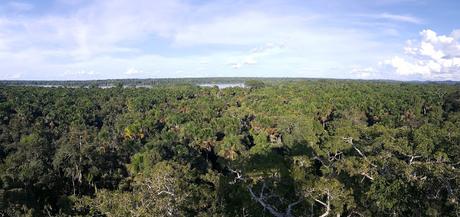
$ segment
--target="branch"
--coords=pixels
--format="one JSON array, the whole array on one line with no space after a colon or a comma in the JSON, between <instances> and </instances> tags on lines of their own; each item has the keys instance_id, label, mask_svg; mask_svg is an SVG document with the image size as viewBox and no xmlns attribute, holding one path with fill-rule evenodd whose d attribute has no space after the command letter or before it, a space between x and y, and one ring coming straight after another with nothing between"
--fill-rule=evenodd
<instances>
[{"instance_id":1,"label":"branch","mask_svg":"<svg viewBox=\"0 0 460 217\"><path fill-rule=\"evenodd\" d=\"M328 189L327 194L327 202L325 203L317 199L314 200L326 207L326 209L325 213L324 213L318 217L325 217L329 215L330 211L330 193Z\"/></svg>"},{"instance_id":2,"label":"branch","mask_svg":"<svg viewBox=\"0 0 460 217\"><path fill-rule=\"evenodd\" d=\"M364 216L364 215L356 211L352 211L347 217L351 217L354 213L355 214L359 216Z\"/></svg>"},{"instance_id":3,"label":"branch","mask_svg":"<svg viewBox=\"0 0 460 217\"><path fill-rule=\"evenodd\" d=\"M239 180L244 181L243 174L242 176L241 170L234 170L230 168L228 168L230 172L234 173L235 175L236 173L236 176L233 181L229 182L229 184L233 184L232 185L236 183Z\"/></svg>"},{"instance_id":4,"label":"branch","mask_svg":"<svg viewBox=\"0 0 460 217\"><path fill-rule=\"evenodd\" d=\"M258 197L253 191L252 188L248 187L248 189L253 199L261 205L273 215L273 216L278 217L293 217L292 212L293 207L299 204L304 200L302 199L301 199L288 205L287 209L284 213L277 211L277 209L271 205L266 202L265 199L271 197L270 195L268 196L264 195L264 190L266 189L266 185L267 184L263 183L261 190Z\"/></svg>"},{"instance_id":5,"label":"branch","mask_svg":"<svg viewBox=\"0 0 460 217\"><path fill-rule=\"evenodd\" d=\"M253 199L256 201L271 213L273 216L278 217L284 217L286 216L282 213L278 212L275 208L268 204L262 199L264 198L258 197L256 196L253 191L252 188L248 187L248 189Z\"/></svg>"},{"instance_id":6,"label":"branch","mask_svg":"<svg viewBox=\"0 0 460 217\"><path fill-rule=\"evenodd\" d=\"M324 206L327 206L327 204L317 199L314 199L314 200Z\"/></svg>"},{"instance_id":7,"label":"branch","mask_svg":"<svg viewBox=\"0 0 460 217\"><path fill-rule=\"evenodd\" d=\"M353 143L352 146L358 153L361 157L366 158L367 158Z\"/></svg>"},{"instance_id":8,"label":"branch","mask_svg":"<svg viewBox=\"0 0 460 217\"><path fill-rule=\"evenodd\" d=\"M360 174L367 178L371 180L374 180L374 178L366 173L364 172L363 172Z\"/></svg>"},{"instance_id":9,"label":"branch","mask_svg":"<svg viewBox=\"0 0 460 217\"><path fill-rule=\"evenodd\" d=\"M167 191L163 191L165 190L158 192L157 195L166 194L168 194L174 197L176 195L174 193Z\"/></svg>"},{"instance_id":10,"label":"branch","mask_svg":"<svg viewBox=\"0 0 460 217\"><path fill-rule=\"evenodd\" d=\"M421 158L422 156L407 155L405 156L410 157L409 164L410 165L414 162L412 161L418 158Z\"/></svg>"},{"instance_id":11,"label":"branch","mask_svg":"<svg viewBox=\"0 0 460 217\"><path fill-rule=\"evenodd\" d=\"M286 212L286 216L292 216L291 211L292 213L292 208L297 205L304 200L302 199L301 199L297 201L288 205L288 208Z\"/></svg>"},{"instance_id":12,"label":"branch","mask_svg":"<svg viewBox=\"0 0 460 217\"><path fill-rule=\"evenodd\" d=\"M333 161L338 160L338 157L344 153L341 152L337 152L333 154L335 155L331 156L329 153L329 161Z\"/></svg>"},{"instance_id":13,"label":"branch","mask_svg":"<svg viewBox=\"0 0 460 217\"><path fill-rule=\"evenodd\" d=\"M347 143L351 144L353 148L357 151L359 155L365 159L368 163L374 167L378 167L370 161L364 154L361 150L357 148L355 144L353 142L353 138L351 137L343 137L343 138Z\"/></svg>"},{"instance_id":14,"label":"branch","mask_svg":"<svg viewBox=\"0 0 460 217\"><path fill-rule=\"evenodd\" d=\"M266 200L267 199L274 197L272 196L278 197L275 195L265 195L265 191L267 187L265 182L263 182L260 192L257 197L252 188L248 186L247 188L252 198L253 199L261 205L265 209L269 211L273 216L278 217L293 217L292 212L293 207L299 204L304 199L301 199L288 205L288 207L284 213L279 212L275 207L269 204ZM230 172L231 172L237 175L236 176L233 181L232 181L228 184L235 184L238 180L245 181L245 179L241 171L242 170L234 170L230 168L228 168Z\"/></svg>"},{"instance_id":15,"label":"branch","mask_svg":"<svg viewBox=\"0 0 460 217\"><path fill-rule=\"evenodd\" d=\"M319 157L315 155L314 158L316 160L320 161L322 165L328 168L329 168L329 165L326 165L323 160Z\"/></svg>"}]
</instances>

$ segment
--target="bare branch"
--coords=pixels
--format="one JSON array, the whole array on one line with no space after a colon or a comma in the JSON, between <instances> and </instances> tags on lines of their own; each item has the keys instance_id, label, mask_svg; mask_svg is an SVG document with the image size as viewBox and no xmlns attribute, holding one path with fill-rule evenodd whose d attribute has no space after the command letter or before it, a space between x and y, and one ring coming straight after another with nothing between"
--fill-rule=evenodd
<instances>
[{"instance_id":1,"label":"bare branch","mask_svg":"<svg viewBox=\"0 0 460 217\"><path fill-rule=\"evenodd\" d=\"M285 217L285 215L283 213L279 212L273 207L269 204L264 201L263 198L259 197L258 198L254 192L253 192L252 188L248 187L248 189L253 199L256 201L272 214L273 216L278 217Z\"/></svg>"},{"instance_id":2,"label":"bare branch","mask_svg":"<svg viewBox=\"0 0 460 217\"><path fill-rule=\"evenodd\" d=\"M360 174L367 178L371 180L374 180L374 178L366 173L364 172L363 172Z\"/></svg>"},{"instance_id":3,"label":"bare branch","mask_svg":"<svg viewBox=\"0 0 460 217\"><path fill-rule=\"evenodd\" d=\"M320 161L322 165L328 168L329 168L329 165L325 164L323 160L319 157L318 156L314 156L314 159Z\"/></svg>"},{"instance_id":4,"label":"bare branch","mask_svg":"<svg viewBox=\"0 0 460 217\"><path fill-rule=\"evenodd\" d=\"M292 208L297 205L304 200L302 199L301 199L297 201L288 205L288 208L286 212L286 216L292 216Z\"/></svg>"},{"instance_id":5,"label":"bare branch","mask_svg":"<svg viewBox=\"0 0 460 217\"><path fill-rule=\"evenodd\" d=\"M364 216L364 215L356 211L353 211L346 217L350 217L354 214L358 216Z\"/></svg>"},{"instance_id":6,"label":"bare branch","mask_svg":"<svg viewBox=\"0 0 460 217\"><path fill-rule=\"evenodd\" d=\"M324 206L327 206L327 204L317 199L314 199L314 200Z\"/></svg>"},{"instance_id":7,"label":"bare branch","mask_svg":"<svg viewBox=\"0 0 460 217\"><path fill-rule=\"evenodd\" d=\"M251 197L263 207L270 212L273 216L278 217L293 217L292 212L293 207L299 204L304 200L302 199L301 199L290 204L288 206L285 212L284 213L280 212L273 206L268 203L265 199L271 197L271 195L268 195L268 196L264 194L264 190L266 189L266 185L264 182L258 197L256 195L251 187L247 187L251 195Z\"/></svg>"},{"instance_id":8,"label":"bare branch","mask_svg":"<svg viewBox=\"0 0 460 217\"><path fill-rule=\"evenodd\" d=\"M164 194L168 194L172 196L175 196L175 194L171 192L167 191L160 191L156 194L159 195Z\"/></svg>"},{"instance_id":9,"label":"bare branch","mask_svg":"<svg viewBox=\"0 0 460 217\"><path fill-rule=\"evenodd\" d=\"M348 143L352 145L353 149L357 151L359 155L365 159L368 163L374 167L378 167L370 161L364 154L361 150L357 148L355 144L353 142L353 138L351 137L343 137L344 140Z\"/></svg>"},{"instance_id":10,"label":"bare branch","mask_svg":"<svg viewBox=\"0 0 460 217\"><path fill-rule=\"evenodd\" d=\"M422 156L406 155L408 157L410 157L409 164L410 165L412 165L413 161L414 160L418 158L421 158Z\"/></svg>"},{"instance_id":11,"label":"bare branch","mask_svg":"<svg viewBox=\"0 0 460 217\"><path fill-rule=\"evenodd\" d=\"M321 215L318 217L325 217L329 215L330 211L330 196L331 198L330 193L328 189L327 194L327 199L326 203L323 202L316 199L314 200L326 207L326 211Z\"/></svg>"},{"instance_id":12,"label":"bare branch","mask_svg":"<svg viewBox=\"0 0 460 217\"><path fill-rule=\"evenodd\" d=\"M276 195L266 195L267 184L263 181L261 189L257 196L254 192L252 188L248 186L247 188L252 198L253 199L261 205L265 209L269 211L273 216L278 217L294 217L292 214L292 210L294 206L298 205L304 199L301 199L288 205L288 207L284 213L280 212L273 206L269 204L266 200L267 199L275 197L279 197ZM236 176L233 181L230 182L230 184L234 184L238 181L245 181L245 179L241 171L242 170L234 170L230 168L228 168L230 172L234 173Z\"/></svg>"},{"instance_id":13,"label":"bare branch","mask_svg":"<svg viewBox=\"0 0 460 217\"><path fill-rule=\"evenodd\" d=\"M234 170L230 168L228 168L230 172L234 173L236 176L233 181L229 182L229 184L233 184L232 185L236 183L237 182L239 181L237 180L244 181L244 178L242 174L241 170Z\"/></svg>"}]
</instances>

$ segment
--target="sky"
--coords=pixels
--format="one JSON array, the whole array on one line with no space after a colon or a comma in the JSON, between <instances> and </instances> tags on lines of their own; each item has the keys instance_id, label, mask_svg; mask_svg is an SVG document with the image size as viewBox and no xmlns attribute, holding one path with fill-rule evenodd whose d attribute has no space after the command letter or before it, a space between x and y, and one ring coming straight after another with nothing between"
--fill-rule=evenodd
<instances>
[{"instance_id":1,"label":"sky","mask_svg":"<svg viewBox=\"0 0 460 217\"><path fill-rule=\"evenodd\" d=\"M211 77L287 77L412 80L460 80L460 0L454 0L244 0L15 0L0 0L0 80L79 80L133 78Z\"/></svg>"}]
</instances>

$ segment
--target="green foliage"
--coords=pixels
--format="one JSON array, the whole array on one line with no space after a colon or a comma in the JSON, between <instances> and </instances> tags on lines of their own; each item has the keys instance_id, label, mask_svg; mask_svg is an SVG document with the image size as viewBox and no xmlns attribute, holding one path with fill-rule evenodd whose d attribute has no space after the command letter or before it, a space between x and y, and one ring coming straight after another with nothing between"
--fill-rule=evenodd
<instances>
[{"instance_id":1,"label":"green foliage","mask_svg":"<svg viewBox=\"0 0 460 217\"><path fill-rule=\"evenodd\" d=\"M247 80L249 81L245 81L245 86L251 88L257 89L258 88L262 88L266 85L265 84L263 81L257 80Z\"/></svg>"},{"instance_id":2,"label":"green foliage","mask_svg":"<svg viewBox=\"0 0 460 217\"><path fill-rule=\"evenodd\" d=\"M0 86L0 216L300 216L460 216L460 173L458 169L460 158L460 120L459 91L456 85L326 80L307 81L266 79L262 80L241 79L248 88L201 88L189 84L200 83L201 79L190 79L188 85L173 79L142 81L96 81L90 84L75 82L68 83L91 88L48 88L13 86ZM151 88L129 88L147 82L176 85L158 85ZM113 85L118 82L117 87L105 89L96 88L101 85Z\"/></svg>"}]
</instances>

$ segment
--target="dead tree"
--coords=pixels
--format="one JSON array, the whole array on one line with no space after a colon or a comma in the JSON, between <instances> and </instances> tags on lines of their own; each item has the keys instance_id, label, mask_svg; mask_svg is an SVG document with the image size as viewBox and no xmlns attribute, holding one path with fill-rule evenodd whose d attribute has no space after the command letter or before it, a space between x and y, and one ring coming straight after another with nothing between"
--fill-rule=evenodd
<instances>
[{"instance_id":1,"label":"dead tree","mask_svg":"<svg viewBox=\"0 0 460 217\"><path fill-rule=\"evenodd\" d=\"M277 196L273 194L267 194L267 190L266 192L267 187L265 182L264 182L260 191L258 194L255 193L252 187L248 186L247 188L253 200L254 200L258 203L266 210L270 212L273 216L278 217L293 217L292 212L293 207L297 205L303 201L303 199L298 200L288 205L287 209L283 212L278 211L277 208L269 203L268 200L269 199ZM236 175L235 176L234 180L230 182L230 184L234 184L238 182L239 181L244 181L247 179L243 177L241 170L234 170L230 168L229 167L229 171Z\"/></svg>"},{"instance_id":2,"label":"dead tree","mask_svg":"<svg viewBox=\"0 0 460 217\"><path fill-rule=\"evenodd\" d=\"M267 184L263 183L261 190L259 194L254 193L253 189L250 187L248 187L248 191L250 192L252 199L259 203L264 209L269 211L273 216L278 217L294 217L292 214L292 210L294 206L298 205L302 200L302 199L292 203L288 205L287 209L283 212L278 211L275 207L267 202L267 198L268 199L274 196L272 195L266 195L265 193L266 185Z\"/></svg>"}]
</instances>

